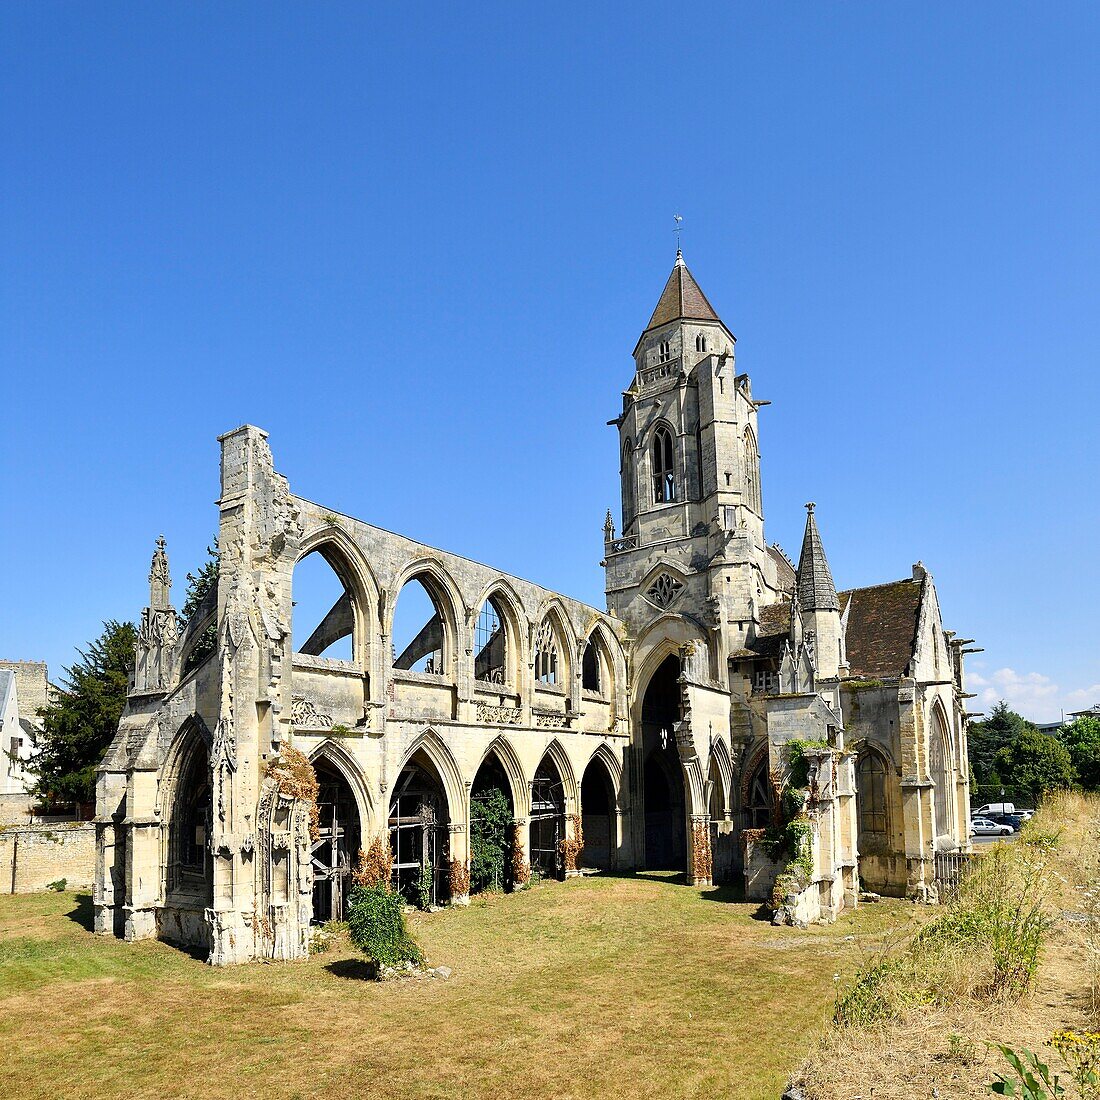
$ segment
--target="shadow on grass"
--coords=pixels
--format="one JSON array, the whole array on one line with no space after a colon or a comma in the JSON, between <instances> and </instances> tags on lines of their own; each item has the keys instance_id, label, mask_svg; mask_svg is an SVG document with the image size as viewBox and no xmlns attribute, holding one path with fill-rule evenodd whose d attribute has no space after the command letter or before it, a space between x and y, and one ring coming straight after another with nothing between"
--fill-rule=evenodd
<instances>
[{"instance_id":1,"label":"shadow on grass","mask_svg":"<svg viewBox=\"0 0 1100 1100\"><path fill-rule=\"evenodd\" d=\"M72 896L76 907L66 914L70 920L76 923L89 932L93 932L94 924L92 897L89 893L79 893Z\"/></svg>"},{"instance_id":2,"label":"shadow on grass","mask_svg":"<svg viewBox=\"0 0 1100 1100\"><path fill-rule=\"evenodd\" d=\"M657 871L600 871L597 875L585 876L600 879L614 879L652 883L657 885L680 886L686 885L686 874L683 872L661 870Z\"/></svg>"},{"instance_id":3,"label":"shadow on grass","mask_svg":"<svg viewBox=\"0 0 1100 1100\"><path fill-rule=\"evenodd\" d=\"M702 899L708 901L729 904L742 904L746 902L744 886L743 882L719 884L701 894Z\"/></svg>"},{"instance_id":4,"label":"shadow on grass","mask_svg":"<svg viewBox=\"0 0 1100 1100\"><path fill-rule=\"evenodd\" d=\"M334 961L326 965L325 969L337 977L349 980L362 981L375 981L377 977L377 965L372 960L351 958Z\"/></svg>"}]
</instances>

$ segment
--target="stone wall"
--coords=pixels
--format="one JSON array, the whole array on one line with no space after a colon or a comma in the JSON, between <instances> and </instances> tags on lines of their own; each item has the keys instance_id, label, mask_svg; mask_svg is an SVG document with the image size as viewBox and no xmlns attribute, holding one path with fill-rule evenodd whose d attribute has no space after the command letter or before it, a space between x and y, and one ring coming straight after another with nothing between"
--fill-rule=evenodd
<instances>
[{"instance_id":1,"label":"stone wall","mask_svg":"<svg viewBox=\"0 0 1100 1100\"><path fill-rule=\"evenodd\" d=\"M47 705L49 694L49 689L47 677L47 666L45 662L0 660L0 669L10 669L15 671L20 716L36 722L38 709Z\"/></svg>"},{"instance_id":2,"label":"stone wall","mask_svg":"<svg viewBox=\"0 0 1100 1100\"><path fill-rule=\"evenodd\" d=\"M25 893L43 890L52 882L65 878L68 888L90 887L93 883L95 860L95 827L90 823L65 824L12 827L0 831L0 893Z\"/></svg>"}]
</instances>

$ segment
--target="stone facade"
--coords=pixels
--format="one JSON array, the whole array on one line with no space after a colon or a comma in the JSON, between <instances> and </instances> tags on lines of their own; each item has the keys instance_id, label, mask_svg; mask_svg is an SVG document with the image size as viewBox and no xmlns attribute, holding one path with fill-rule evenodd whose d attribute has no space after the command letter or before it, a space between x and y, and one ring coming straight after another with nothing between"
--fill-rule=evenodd
<instances>
[{"instance_id":1,"label":"stone facade","mask_svg":"<svg viewBox=\"0 0 1100 1100\"><path fill-rule=\"evenodd\" d=\"M205 947L215 964L304 953L309 921L338 915L352 862L375 838L393 846L396 884L405 888L429 863L432 900L463 903L469 886L472 800L489 776L510 803L512 881L521 886L532 867L560 876L585 868L678 870L695 886L739 877L780 822L772 793L797 786L801 879L786 908L794 919L828 919L858 899L858 755L877 745L893 767L883 784L891 802L874 872L900 889L932 889L932 851L965 845L965 736L959 649L942 630L930 577L922 573L919 620L911 624L912 649L897 676L853 679L844 646L875 652L858 612L868 600L834 588L812 510L798 570L764 538L757 414L749 378L734 371L734 340L679 258L635 353L635 374L618 419L622 483L621 535L609 513L604 528L606 612L483 565L394 534L295 495L276 467L265 431L246 425L222 436L218 590L182 625L171 603L167 553L162 539L154 552L129 704L97 778L96 928L132 939L155 936ZM295 572L313 554L329 565L343 591L318 624L295 624ZM397 644L396 606L411 587L421 588L431 606L419 631ZM311 762L320 785L320 821L310 826L307 797L290 781L301 753ZM930 721L953 729L928 751ZM942 789L957 799L942 833ZM195 659L213 631L213 653Z\"/></svg>"},{"instance_id":2,"label":"stone facade","mask_svg":"<svg viewBox=\"0 0 1100 1100\"><path fill-rule=\"evenodd\" d=\"M94 826L90 823L56 823L8 828L0 832L0 893L20 893L40 891L60 880L65 880L68 890L93 886L96 838Z\"/></svg>"}]
</instances>

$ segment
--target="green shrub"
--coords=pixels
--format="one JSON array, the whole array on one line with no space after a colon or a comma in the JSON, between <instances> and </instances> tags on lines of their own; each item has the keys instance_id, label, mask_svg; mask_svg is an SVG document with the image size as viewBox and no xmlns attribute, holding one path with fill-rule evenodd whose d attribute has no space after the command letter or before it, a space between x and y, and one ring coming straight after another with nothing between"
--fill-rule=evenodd
<instances>
[{"instance_id":1,"label":"green shrub","mask_svg":"<svg viewBox=\"0 0 1100 1100\"><path fill-rule=\"evenodd\" d=\"M356 887L349 896L347 911L347 921L349 937L354 945L382 966L397 967L409 961L419 966L423 961L422 953L408 931L404 913L404 903L400 895L384 885Z\"/></svg>"},{"instance_id":2,"label":"green shrub","mask_svg":"<svg viewBox=\"0 0 1100 1100\"><path fill-rule=\"evenodd\" d=\"M511 837L513 814L506 795L498 787L488 787L473 793L471 800L471 848L470 887L472 892L499 891L505 889L507 858L511 853Z\"/></svg>"},{"instance_id":3,"label":"green shrub","mask_svg":"<svg viewBox=\"0 0 1100 1100\"><path fill-rule=\"evenodd\" d=\"M67 879L63 878L49 883L45 889L58 892L64 892L67 888Z\"/></svg>"},{"instance_id":4,"label":"green shrub","mask_svg":"<svg viewBox=\"0 0 1100 1100\"><path fill-rule=\"evenodd\" d=\"M895 1018L907 1009L931 1002L930 993L913 980L912 961L909 956L895 957L880 954L859 969L848 988L836 998L833 1023L841 1027L863 1026Z\"/></svg>"},{"instance_id":5,"label":"green shrub","mask_svg":"<svg viewBox=\"0 0 1100 1100\"><path fill-rule=\"evenodd\" d=\"M417 906L423 911L427 911L431 907L433 891L433 880L434 872L430 858L425 855L415 889Z\"/></svg>"}]
</instances>

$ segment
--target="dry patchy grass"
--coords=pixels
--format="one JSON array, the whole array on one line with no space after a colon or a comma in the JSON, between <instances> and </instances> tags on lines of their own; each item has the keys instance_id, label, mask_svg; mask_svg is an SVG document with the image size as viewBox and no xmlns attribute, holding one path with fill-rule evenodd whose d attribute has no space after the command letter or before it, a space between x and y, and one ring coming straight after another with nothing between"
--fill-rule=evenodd
<instances>
[{"instance_id":1,"label":"dry patchy grass","mask_svg":"<svg viewBox=\"0 0 1100 1100\"><path fill-rule=\"evenodd\" d=\"M476 899L470 908L411 918L432 964L452 966L451 980L370 983L354 951L342 944L305 962L214 969L162 943L128 945L89 933L90 906L86 895L50 894L0 898L0 1091L19 1097L335 1097L598 1097L701 1096L775 1100L792 1065L808 1050L834 1000L834 973L849 975L870 943L916 916L903 902L868 906L830 926L795 932L754 920L755 906L736 901L727 891L686 889L658 876L639 875L544 884L518 895Z\"/></svg>"},{"instance_id":2,"label":"dry patchy grass","mask_svg":"<svg viewBox=\"0 0 1100 1100\"><path fill-rule=\"evenodd\" d=\"M1031 989L1023 997L992 999L982 996L974 978L984 970L985 959L950 959L951 971L937 978L950 992L941 1002L919 1005L903 1012L898 1019L864 1027L830 1028L796 1077L809 1100L899 1100L936 1095L954 1100L976 1100L990 1096L989 1081L1008 1068L995 1044L1035 1050L1051 1061L1053 1053L1044 1045L1054 1032L1063 1028L1095 1029L1098 1023L1094 1001L1097 925L1063 917L1066 911L1079 916L1100 881L1100 799L1070 793L1049 798L1033 823L1032 841L1048 841L1050 858L1042 890L1044 908L1052 923ZM915 965L928 965L929 960L918 958Z\"/></svg>"}]
</instances>

